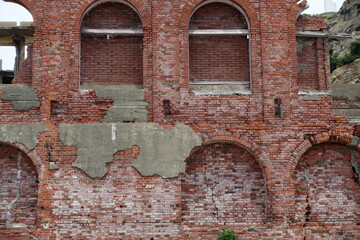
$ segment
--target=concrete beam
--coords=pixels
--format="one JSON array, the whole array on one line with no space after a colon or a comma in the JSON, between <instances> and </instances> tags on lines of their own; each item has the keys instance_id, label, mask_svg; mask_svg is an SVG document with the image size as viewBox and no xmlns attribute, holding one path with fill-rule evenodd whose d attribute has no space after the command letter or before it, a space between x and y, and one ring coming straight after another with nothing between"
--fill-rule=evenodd
<instances>
[{"instance_id":1,"label":"concrete beam","mask_svg":"<svg viewBox=\"0 0 360 240\"><path fill-rule=\"evenodd\" d=\"M82 35L83 34L94 34L113 35L121 35L132 36L136 36L143 35L143 30L141 29L91 29L85 28L81 30Z\"/></svg>"},{"instance_id":2,"label":"concrete beam","mask_svg":"<svg viewBox=\"0 0 360 240\"><path fill-rule=\"evenodd\" d=\"M241 35L245 36L250 34L250 31L247 29L190 29L189 31L189 35Z\"/></svg>"},{"instance_id":3,"label":"concrete beam","mask_svg":"<svg viewBox=\"0 0 360 240\"><path fill-rule=\"evenodd\" d=\"M0 46L15 46L14 42L13 41L13 37L11 36L0 36ZM29 44L33 43L33 36L24 36L25 40L25 45L29 45Z\"/></svg>"},{"instance_id":4,"label":"concrete beam","mask_svg":"<svg viewBox=\"0 0 360 240\"><path fill-rule=\"evenodd\" d=\"M331 33L323 31L308 31L298 30L300 31L296 31L296 36L299 37L307 37L324 38L334 38L343 39L351 39L352 37L351 35L344 33Z\"/></svg>"},{"instance_id":5,"label":"concrete beam","mask_svg":"<svg viewBox=\"0 0 360 240\"><path fill-rule=\"evenodd\" d=\"M14 26L16 27L2 26L0 24L0 37L7 36L33 36L34 32L34 27L30 26Z\"/></svg>"}]
</instances>

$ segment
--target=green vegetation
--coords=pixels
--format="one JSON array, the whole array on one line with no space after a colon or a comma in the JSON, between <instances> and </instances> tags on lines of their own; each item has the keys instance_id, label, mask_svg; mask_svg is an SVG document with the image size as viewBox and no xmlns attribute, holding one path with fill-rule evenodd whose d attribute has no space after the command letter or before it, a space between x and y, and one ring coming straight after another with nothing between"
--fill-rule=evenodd
<instances>
[{"instance_id":1,"label":"green vegetation","mask_svg":"<svg viewBox=\"0 0 360 240\"><path fill-rule=\"evenodd\" d=\"M229 229L224 229L224 230L220 232L217 236L217 239L220 240L236 240L237 236L235 232L233 230Z\"/></svg>"},{"instance_id":2,"label":"green vegetation","mask_svg":"<svg viewBox=\"0 0 360 240\"><path fill-rule=\"evenodd\" d=\"M352 41L350 49L350 53L345 54L345 56L341 57L339 57L335 54L333 49L330 50L330 69L332 73L335 69L347 64L351 63L357 59L360 58L360 40L357 40L353 42Z\"/></svg>"},{"instance_id":3,"label":"green vegetation","mask_svg":"<svg viewBox=\"0 0 360 240\"><path fill-rule=\"evenodd\" d=\"M305 13L300 15L302 16L300 17L307 18L322 19L329 20L333 17L331 16L321 16L318 14L309 14Z\"/></svg>"}]
</instances>

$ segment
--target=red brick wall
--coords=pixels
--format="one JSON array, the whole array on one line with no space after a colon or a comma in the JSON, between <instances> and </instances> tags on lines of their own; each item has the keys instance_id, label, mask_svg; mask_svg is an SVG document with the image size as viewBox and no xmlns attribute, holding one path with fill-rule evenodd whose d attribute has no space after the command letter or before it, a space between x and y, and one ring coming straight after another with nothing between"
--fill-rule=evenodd
<instances>
[{"instance_id":1,"label":"red brick wall","mask_svg":"<svg viewBox=\"0 0 360 240\"><path fill-rule=\"evenodd\" d=\"M115 36L111 39L106 39L106 35L98 35L94 36L83 34L81 44L81 84L142 84L143 69L143 65L142 61L143 57L142 37L135 37ZM142 29L141 21L137 13L127 5L119 3L104 3L90 10L84 17L82 24L82 29L86 28L101 29Z\"/></svg>"},{"instance_id":2,"label":"red brick wall","mask_svg":"<svg viewBox=\"0 0 360 240\"><path fill-rule=\"evenodd\" d=\"M309 38L297 37L298 71L298 85L300 90L319 90L318 64L319 64L318 60L317 51L318 47L317 46L317 38Z\"/></svg>"},{"instance_id":3,"label":"red brick wall","mask_svg":"<svg viewBox=\"0 0 360 240\"><path fill-rule=\"evenodd\" d=\"M334 156L313 166L319 179L312 186L309 196L316 205L308 216L312 222L306 223L303 183L300 170L294 178L292 173L302 153L314 143L336 140L349 145L355 128L344 118L331 115L331 95L324 95L318 100L300 100L297 90L296 17L298 13L291 9L295 1L269 0L233 0L245 10L250 20L251 40L252 94L197 96L189 88L189 40L188 36L190 15L202 0L172 1L157 1L129 0L141 16L144 32L144 46L143 63L144 87L150 120L169 128L178 121L190 127L206 142L223 141L236 143L248 149L255 158L242 148L227 144L215 144L204 146L190 157L186 174L170 179L165 179L158 176L144 177L131 165L141 150L135 147L115 154L112 162L107 164L109 171L102 179L92 179L82 171L71 165L77 160L78 148L63 145L59 138L59 123L100 123L113 103L108 99L98 99L95 92L79 91L80 71L86 64L79 59L87 59L80 49L88 49L88 36L80 34L82 15L96 0L77 0L41 1L17 0L33 12L35 31L33 49L32 84L41 104L37 110L15 111L10 101L0 100L0 124L40 122L46 124L46 130L37 136L39 144L29 151L41 165L36 229L10 229L0 224L0 239L27 239L19 235L27 234L29 239L202 239L215 239L218 232L225 227L235 229L241 239L359 239L360 226L356 225L354 211L359 186L350 182L350 169L347 160L340 163L337 158L348 159L351 149L328 145L327 150L312 150L300 161L298 169L311 158L321 158L322 152L335 151ZM115 69L116 74L112 75L105 58L97 60L104 39L93 37L93 61L98 61L102 71L88 73L88 83L113 83L114 77L133 71ZM121 11L116 8L97 17L85 17L83 22L95 20L86 27L124 26L140 27L131 10L121 16L109 13ZM214 197L214 201L220 200L234 202L219 209L222 219L215 223L213 215L214 205L209 202L210 191L204 187L205 179L212 181L215 190L219 192L220 186L253 186L254 191L241 192L241 187L231 192ZM209 11L210 21L196 13L200 27L231 28L238 26L235 8L225 6L233 13L225 13L233 19L228 21L215 11L211 4L198 12ZM116 38L108 41L117 48L104 47L105 51L124 57L122 48L131 53L142 50L138 38ZM323 55L327 54L326 45L319 44L316 48L319 66L318 71L319 84L326 81L326 72L322 73ZM197 202L208 218L194 218L190 210ZM274 99L281 99L283 118L275 118ZM346 194L345 198L328 193L320 200L318 195L327 188ZM104 4L92 9L89 16L100 9L113 9L113 4ZM233 48L236 36L219 40ZM334 212L329 213L330 219L320 214L325 212L323 204L328 204ZM319 22L310 20L302 26L317 29ZM322 175L323 172L339 180L339 187ZM49 170L49 159L57 163L59 170ZM6 174L11 173L14 166L2 166ZM242 60L227 71L231 72L244 64ZM115 61L124 65L122 58L110 57ZM123 10L129 8L121 4L114 4ZM110 19L120 19L120 23L111 23ZM194 193L190 192L191 186L200 190ZM344 198L347 209L339 205ZM332 169L343 173L340 178ZM202 42L211 37L199 37ZM307 89L314 89L312 82ZM222 61L233 61L222 57ZM239 20L242 29L245 24ZM99 77L105 73L111 76Z\"/></svg>"},{"instance_id":4,"label":"red brick wall","mask_svg":"<svg viewBox=\"0 0 360 240\"><path fill-rule=\"evenodd\" d=\"M13 205L11 213L11 223L20 223L25 224L30 227L36 223L37 211L38 180L36 169L31 160L24 154L21 160L22 167L21 187L21 194L19 200ZM20 150L0 143L0 184L1 188L0 195L0 225L5 224L6 222L7 207L16 197L18 192L17 183L17 175L18 169L17 164L18 155ZM0 231L0 238L2 236Z\"/></svg>"},{"instance_id":5,"label":"red brick wall","mask_svg":"<svg viewBox=\"0 0 360 240\"><path fill-rule=\"evenodd\" d=\"M352 167L351 158L360 166L360 153L343 145L333 144L322 144L313 147L301 158L297 167L295 176L296 194L296 221L299 221L309 226L316 226L320 224L343 225L354 226L360 222L360 215L358 214L360 206L360 186L358 182L358 176ZM306 178L310 179L307 182Z\"/></svg>"},{"instance_id":6,"label":"red brick wall","mask_svg":"<svg viewBox=\"0 0 360 240\"><path fill-rule=\"evenodd\" d=\"M192 16L189 23L189 29L248 29L247 23L244 16L240 12L239 10L232 6L224 3L211 3L203 6L198 9Z\"/></svg>"},{"instance_id":7,"label":"red brick wall","mask_svg":"<svg viewBox=\"0 0 360 240\"><path fill-rule=\"evenodd\" d=\"M260 166L252 156L245 150L237 146L229 144L213 144L204 147L192 155L188 160L186 172L182 178L182 219L186 229L186 232L190 237L192 232L202 231L206 233L206 229L220 227L219 231L221 231L221 225L232 224L233 228L240 225L250 226L261 225L265 219L265 191L264 180ZM200 233L195 233L195 236Z\"/></svg>"},{"instance_id":8,"label":"red brick wall","mask_svg":"<svg viewBox=\"0 0 360 240\"><path fill-rule=\"evenodd\" d=\"M189 41L189 57L190 81L250 81L249 50L249 42L246 36L190 36ZM199 8L193 15L190 21L189 29L248 29L247 24L243 15L235 8L229 5L220 3L211 3Z\"/></svg>"},{"instance_id":9,"label":"red brick wall","mask_svg":"<svg viewBox=\"0 0 360 240\"><path fill-rule=\"evenodd\" d=\"M189 40L190 50L190 59L189 63L190 73L190 82L199 81L250 81L248 41L246 37L240 36L192 36Z\"/></svg>"}]
</instances>

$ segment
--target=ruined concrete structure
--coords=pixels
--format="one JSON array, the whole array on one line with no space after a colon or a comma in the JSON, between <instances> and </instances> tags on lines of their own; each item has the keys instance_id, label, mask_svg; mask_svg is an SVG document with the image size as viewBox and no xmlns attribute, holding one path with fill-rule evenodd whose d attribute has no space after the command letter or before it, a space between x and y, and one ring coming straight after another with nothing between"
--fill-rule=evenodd
<instances>
[{"instance_id":1,"label":"ruined concrete structure","mask_svg":"<svg viewBox=\"0 0 360 240\"><path fill-rule=\"evenodd\" d=\"M28 56L12 83L0 86L0 182L1 186L0 215L0 239L213 239L224 228L234 229L241 239L360 239L360 131L359 126L340 115L333 114L328 65L326 26L323 20L298 18L307 1L281 0L188 0L184 1L154 0L121 0L113 1L81 0L12 0L32 12L34 33Z\"/></svg>"}]
</instances>

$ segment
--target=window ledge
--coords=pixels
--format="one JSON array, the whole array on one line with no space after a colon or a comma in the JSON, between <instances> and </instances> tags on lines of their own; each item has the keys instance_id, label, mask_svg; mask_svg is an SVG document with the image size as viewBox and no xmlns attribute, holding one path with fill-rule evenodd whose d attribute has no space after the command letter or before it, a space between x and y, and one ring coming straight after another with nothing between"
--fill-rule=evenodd
<instances>
[{"instance_id":1,"label":"window ledge","mask_svg":"<svg viewBox=\"0 0 360 240\"><path fill-rule=\"evenodd\" d=\"M189 31L189 35L241 35L246 36L250 34L250 31L247 29L190 29Z\"/></svg>"},{"instance_id":2,"label":"window ledge","mask_svg":"<svg viewBox=\"0 0 360 240\"><path fill-rule=\"evenodd\" d=\"M331 91L299 91L298 93L300 100L309 101L318 101L322 100L322 97L320 96L331 96Z\"/></svg>"},{"instance_id":3,"label":"window ledge","mask_svg":"<svg viewBox=\"0 0 360 240\"><path fill-rule=\"evenodd\" d=\"M312 91L300 91L299 90L298 95L331 95L331 91L326 91L314 90Z\"/></svg>"},{"instance_id":4,"label":"window ledge","mask_svg":"<svg viewBox=\"0 0 360 240\"><path fill-rule=\"evenodd\" d=\"M196 96L203 95L251 95L250 84L248 81L243 81L241 82L191 82L190 84L190 88Z\"/></svg>"}]
</instances>

